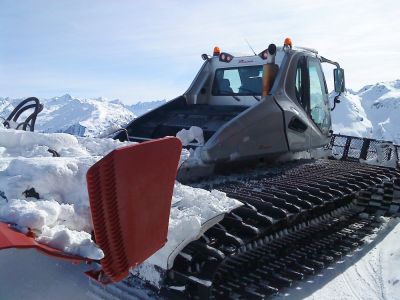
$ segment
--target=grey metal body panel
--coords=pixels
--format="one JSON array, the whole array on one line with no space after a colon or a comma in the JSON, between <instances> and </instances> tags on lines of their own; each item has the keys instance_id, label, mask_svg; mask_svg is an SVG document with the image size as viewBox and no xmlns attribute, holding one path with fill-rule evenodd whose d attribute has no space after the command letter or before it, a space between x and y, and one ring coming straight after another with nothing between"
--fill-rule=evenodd
<instances>
[{"instance_id":1,"label":"grey metal body panel","mask_svg":"<svg viewBox=\"0 0 400 300\"><path fill-rule=\"evenodd\" d=\"M236 116L246 110L249 107L234 105L236 106L216 105L212 106L205 104L188 105L184 97L181 96L154 110L132 121L127 127L128 133L132 141L142 141L148 139L154 139L166 136L175 136L177 132L184 128L189 128L192 126L197 126L202 128L204 133L204 137L206 141L218 131L220 127L227 123Z\"/></svg>"},{"instance_id":2,"label":"grey metal body panel","mask_svg":"<svg viewBox=\"0 0 400 300\"><path fill-rule=\"evenodd\" d=\"M268 153L281 153L289 151L284 136L284 124L282 118L282 111L273 99L273 96L268 96L260 102L254 105L221 127L202 148L201 156L203 161L208 162L240 160L257 156L261 157Z\"/></svg>"}]
</instances>

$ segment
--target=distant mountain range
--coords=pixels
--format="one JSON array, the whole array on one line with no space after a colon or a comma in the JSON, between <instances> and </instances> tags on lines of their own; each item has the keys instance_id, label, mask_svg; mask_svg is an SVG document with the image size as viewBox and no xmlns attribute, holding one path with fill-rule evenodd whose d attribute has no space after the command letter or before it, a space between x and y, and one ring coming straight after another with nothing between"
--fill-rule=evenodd
<instances>
[{"instance_id":1,"label":"distant mountain range","mask_svg":"<svg viewBox=\"0 0 400 300\"><path fill-rule=\"evenodd\" d=\"M128 106L128 109L133 112L136 116L139 116L161 105L167 102L166 100L155 100L157 101L143 102L139 102L135 104Z\"/></svg>"},{"instance_id":2,"label":"distant mountain range","mask_svg":"<svg viewBox=\"0 0 400 300\"><path fill-rule=\"evenodd\" d=\"M106 131L110 128L123 126L135 118L158 106L162 105L166 100L143 102L131 105L126 105L118 100L109 101L103 98L84 99L76 98L67 94L62 96L48 99L40 99L44 105L44 109L40 114L37 121L36 129L43 132L65 132L81 136L96 136ZM341 102L332 113L333 125L334 132L344 134L388 140L400 144L400 80L377 83L373 85L368 85L357 91L349 90L340 97ZM6 117L22 99L0 98L0 116Z\"/></svg>"}]
</instances>

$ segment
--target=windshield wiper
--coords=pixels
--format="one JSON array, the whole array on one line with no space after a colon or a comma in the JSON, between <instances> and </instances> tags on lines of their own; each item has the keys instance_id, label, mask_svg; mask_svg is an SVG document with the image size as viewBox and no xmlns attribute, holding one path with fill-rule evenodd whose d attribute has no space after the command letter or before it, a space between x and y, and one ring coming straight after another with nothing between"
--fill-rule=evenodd
<instances>
[{"instance_id":1,"label":"windshield wiper","mask_svg":"<svg viewBox=\"0 0 400 300\"><path fill-rule=\"evenodd\" d=\"M254 93L255 92L251 90L246 88L241 87L238 89L242 90L250 92L250 93ZM261 99L261 97L259 98L255 96L257 95L252 94L248 95L245 96L252 96L258 101L262 100Z\"/></svg>"},{"instance_id":2,"label":"windshield wiper","mask_svg":"<svg viewBox=\"0 0 400 300\"><path fill-rule=\"evenodd\" d=\"M240 102L241 101L239 97L234 95L231 96L237 101Z\"/></svg>"}]
</instances>

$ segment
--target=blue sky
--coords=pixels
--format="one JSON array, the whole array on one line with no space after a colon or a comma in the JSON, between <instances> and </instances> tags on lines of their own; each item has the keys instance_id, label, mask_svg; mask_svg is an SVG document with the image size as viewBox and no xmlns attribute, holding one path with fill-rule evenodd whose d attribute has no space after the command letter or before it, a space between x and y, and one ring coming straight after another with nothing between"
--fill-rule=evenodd
<instances>
[{"instance_id":1,"label":"blue sky","mask_svg":"<svg viewBox=\"0 0 400 300\"><path fill-rule=\"evenodd\" d=\"M201 53L210 53L216 44L224 51L250 53L244 39L248 40L258 53L272 43L281 44L286 36L291 37L295 45L317 48L321 55L340 62L346 72L347 87L358 89L365 85L381 81L400 79L400 40L398 32L400 25L400 1L343 1L288 1L167 1L43 0L0 0L0 96L19 97L33 96L51 97L68 93L78 97L106 97L110 99L118 98L126 103L160 99L170 99L184 92L202 64Z\"/></svg>"}]
</instances>

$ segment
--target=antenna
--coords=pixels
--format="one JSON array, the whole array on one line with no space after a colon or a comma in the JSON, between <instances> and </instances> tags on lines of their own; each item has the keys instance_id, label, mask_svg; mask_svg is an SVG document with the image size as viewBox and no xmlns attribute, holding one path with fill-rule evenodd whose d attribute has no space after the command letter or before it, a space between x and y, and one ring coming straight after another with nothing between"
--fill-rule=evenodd
<instances>
[{"instance_id":1,"label":"antenna","mask_svg":"<svg viewBox=\"0 0 400 300\"><path fill-rule=\"evenodd\" d=\"M257 55L253 48L251 46L247 39L244 39L247 44L254 54L256 56Z\"/></svg>"}]
</instances>

